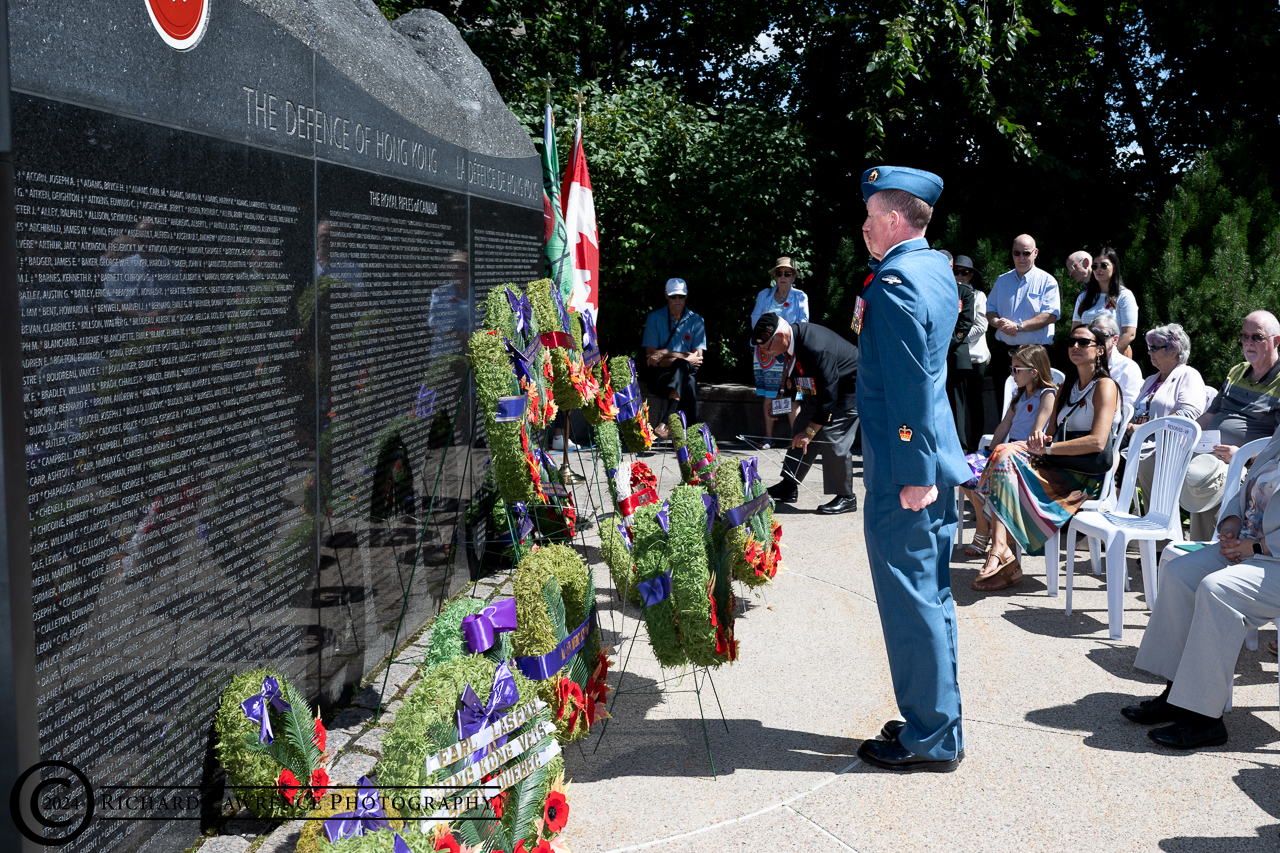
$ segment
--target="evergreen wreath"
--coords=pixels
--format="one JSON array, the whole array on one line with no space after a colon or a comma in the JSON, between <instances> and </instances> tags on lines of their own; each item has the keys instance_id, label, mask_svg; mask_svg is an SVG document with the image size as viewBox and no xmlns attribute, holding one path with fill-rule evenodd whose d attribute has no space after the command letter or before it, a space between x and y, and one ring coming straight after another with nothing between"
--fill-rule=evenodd
<instances>
[{"instance_id":1,"label":"evergreen wreath","mask_svg":"<svg viewBox=\"0 0 1280 853\"><path fill-rule=\"evenodd\" d=\"M690 452L687 446L687 438L684 412L676 412L669 415L667 423L681 474L682 480L686 485L694 482L694 475L690 460Z\"/></svg>"},{"instance_id":2,"label":"evergreen wreath","mask_svg":"<svg viewBox=\"0 0 1280 853\"><path fill-rule=\"evenodd\" d=\"M215 752L237 797L261 819L292 819L306 815L329 783L327 772L322 767L327 734L318 716L312 717L308 700L282 676L272 669L255 669L237 675L223 692L214 720ZM243 704L260 696L255 708L267 716L267 726L249 717ZM271 744L261 742L271 736Z\"/></svg>"},{"instance_id":3,"label":"evergreen wreath","mask_svg":"<svg viewBox=\"0 0 1280 853\"><path fill-rule=\"evenodd\" d=\"M517 628L511 635L511 653L513 657L538 657L550 653L593 612L595 601L595 588L590 569L574 550L566 546L553 544L533 550L517 566L512 584L517 608ZM596 715L588 690L601 656L599 626L590 629L582 648L555 674L537 683L539 694L554 710L558 738L563 744L585 736Z\"/></svg>"},{"instance_id":4,"label":"evergreen wreath","mask_svg":"<svg viewBox=\"0 0 1280 853\"><path fill-rule=\"evenodd\" d=\"M690 469L692 476L690 483L707 486L713 485L716 470L719 463L719 452L717 443L705 423L700 423L688 428L686 432L686 446L688 451Z\"/></svg>"},{"instance_id":5,"label":"evergreen wreath","mask_svg":"<svg viewBox=\"0 0 1280 853\"><path fill-rule=\"evenodd\" d=\"M636 510L632 529L637 583L651 583L672 570L670 541L668 535L658 520L658 514L666 505L649 504ZM669 593L663 600L644 607L643 612L650 644L660 665L667 668L680 666L688 662L688 657L682 646L680 633L677 627L675 602Z\"/></svg>"},{"instance_id":6,"label":"evergreen wreath","mask_svg":"<svg viewBox=\"0 0 1280 853\"><path fill-rule=\"evenodd\" d=\"M654 438L649 422L648 404L644 402L635 416L624 420L618 419L619 433L632 453L642 453L647 451L653 446ZM609 368L612 386L620 391L629 388L635 380L630 360L623 356L616 356L609 360Z\"/></svg>"},{"instance_id":7,"label":"evergreen wreath","mask_svg":"<svg viewBox=\"0 0 1280 853\"><path fill-rule=\"evenodd\" d=\"M617 524L602 520L598 527L602 557L608 568L617 593L620 598L634 604L639 604L641 600L637 585L636 567L630 544L630 535L625 532L625 524L621 529Z\"/></svg>"},{"instance_id":8,"label":"evergreen wreath","mask_svg":"<svg viewBox=\"0 0 1280 853\"><path fill-rule=\"evenodd\" d=\"M726 458L718 467L713 489L719 501L720 517L717 523L725 540L725 547L731 557L732 576L749 587L756 587L769 583L776 574L780 564L778 558L782 526L773 518L773 500L765 500L764 508L748 517L742 524L732 526L725 519L726 513L766 494L766 488L758 475L752 476L751 496L744 495L745 477L748 470L755 472L755 459L743 459L738 466Z\"/></svg>"},{"instance_id":9,"label":"evergreen wreath","mask_svg":"<svg viewBox=\"0 0 1280 853\"><path fill-rule=\"evenodd\" d=\"M483 600L466 597L460 597L446 605L435 620L423 656L422 666L429 671L445 663L470 654L462 629L462 621L469 616L479 614L488 604ZM497 663L509 658L508 632L496 633L494 646L483 654Z\"/></svg>"},{"instance_id":10,"label":"evergreen wreath","mask_svg":"<svg viewBox=\"0 0 1280 853\"><path fill-rule=\"evenodd\" d=\"M599 349L597 336L594 346L587 347L584 323L591 321L581 313L575 312L570 314L574 329L574 335L597 389L597 393L592 397L584 401L582 412L589 425L596 426L615 420L617 410L614 401L608 366Z\"/></svg>"},{"instance_id":11,"label":"evergreen wreath","mask_svg":"<svg viewBox=\"0 0 1280 853\"><path fill-rule=\"evenodd\" d=\"M536 463L530 457L526 421L497 421L498 398L519 395L521 391L511 367L501 334L495 330L481 330L471 336L469 348L469 355L476 384L478 400L483 411L487 438L499 494L508 503L531 502L541 494Z\"/></svg>"},{"instance_id":12,"label":"evergreen wreath","mask_svg":"<svg viewBox=\"0 0 1280 853\"><path fill-rule=\"evenodd\" d=\"M594 430L596 442L606 473L616 470L621 462L621 453L617 423L609 421L598 425ZM607 478L612 502L616 504L618 498L611 474Z\"/></svg>"},{"instance_id":13,"label":"evergreen wreath","mask_svg":"<svg viewBox=\"0 0 1280 853\"><path fill-rule=\"evenodd\" d=\"M575 340L573 347L567 346L567 341L555 347L551 342L557 338L563 342L566 335L573 341L573 328L558 289L550 278L528 283L527 292L544 343L549 348L553 381L553 394L557 406L566 411L583 408L584 402L595 397L599 390L595 379L582 362L579 340Z\"/></svg>"},{"instance_id":14,"label":"evergreen wreath","mask_svg":"<svg viewBox=\"0 0 1280 853\"><path fill-rule=\"evenodd\" d=\"M669 500L670 528L669 536L672 597L682 646L690 661L696 665L713 666L722 662L717 652L717 618L713 599L714 580L710 563L711 553L707 506L703 499L707 492L698 486L679 485L675 487Z\"/></svg>"},{"instance_id":15,"label":"evergreen wreath","mask_svg":"<svg viewBox=\"0 0 1280 853\"><path fill-rule=\"evenodd\" d=\"M421 786L439 783L465 768L466 758L430 773L426 772L425 759L459 742L456 717L458 699L469 684L481 703L488 703L498 664L482 655L464 655L425 672L422 679L400 708L383 744L383 758L376 767L378 781L390 791L397 786ZM558 756L478 809L465 812L463 817L489 819L457 821L451 831L476 848L493 842L490 849L511 850L521 839L531 851L538 838L552 833L545 823L546 807L563 772L563 758ZM345 840L331 846L322 841L320 850L347 853L394 852L394 834L384 831ZM538 686L511 667L519 699L509 713L526 706L539 692ZM412 827L401 835L413 851L435 851L439 836L423 836ZM514 759L518 762L544 749L552 741L549 736ZM550 721L550 710L543 710L520 730Z\"/></svg>"},{"instance_id":16,"label":"evergreen wreath","mask_svg":"<svg viewBox=\"0 0 1280 853\"><path fill-rule=\"evenodd\" d=\"M534 354L527 364L528 376L519 378L520 387L530 399L525 418L531 426L546 426L554 418L556 411L547 376L550 371L550 356L548 350L541 345L538 324L527 298L515 285L508 284L491 289L486 297L483 322L485 330L495 330L521 354L533 349ZM517 305L521 313L517 318Z\"/></svg>"}]
</instances>

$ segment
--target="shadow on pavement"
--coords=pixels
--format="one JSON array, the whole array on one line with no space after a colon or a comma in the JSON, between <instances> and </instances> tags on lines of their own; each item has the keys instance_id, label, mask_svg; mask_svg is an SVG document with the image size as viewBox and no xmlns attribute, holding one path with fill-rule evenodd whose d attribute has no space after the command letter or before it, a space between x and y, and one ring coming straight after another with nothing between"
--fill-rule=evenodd
<instances>
[{"instance_id":1,"label":"shadow on pavement","mask_svg":"<svg viewBox=\"0 0 1280 853\"><path fill-rule=\"evenodd\" d=\"M1159 842L1160 849L1169 853L1217 853L1224 850L1233 853L1273 853L1280 848L1280 824L1258 827L1256 838L1238 837L1179 837L1163 839ZM1269 765L1242 769L1232 780L1261 809L1276 818L1280 818L1280 796L1276 790L1280 785L1280 768Z\"/></svg>"}]
</instances>

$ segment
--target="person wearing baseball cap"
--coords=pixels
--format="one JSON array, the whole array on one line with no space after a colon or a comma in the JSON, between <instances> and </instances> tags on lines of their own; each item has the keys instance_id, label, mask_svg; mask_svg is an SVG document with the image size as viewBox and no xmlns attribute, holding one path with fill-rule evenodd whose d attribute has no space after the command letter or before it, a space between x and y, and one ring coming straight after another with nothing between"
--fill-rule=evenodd
<instances>
[{"instance_id":1,"label":"person wearing baseball cap","mask_svg":"<svg viewBox=\"0 0 1280 853\"><path fill-rule=\"evenodd\" d=\"M798 497L798 484L803 481L818 454L822 454L824 492L835 497L817 508L818 514L833 515L856 511L858 504L853 490L852 447L858 420L856 409L856 377L858 366L858 348L833 331L809 322L791 323L773 312L761 314L754 327L751 342L783 365L783 379L777 395L788 400L798 390L804 399L802 418L807 421L802 431L793 431L790 448L783 465L782 480L767 490L774 499L783 503L794 503Z\"/></svg>"},{"instance_id":2,"label":"person wearing baseball cap","mask_svg":"<svg viewBox=\"0 0 1280 853\"><path fill-rule=\"evenodd\" d=\"M924 234L944 184L939 176L917 169L879 165L864 172L861 189L868 209L862 232L872 257L872 275L855 304L853 327L859 335L860 365L856 404L863 436L865 501L863 509L864 534L897 703L905 720L890 720L882 729L883 740L866 739L857 752L867 764L895 771L951 772L965 755L956 662L956 615L950 587L951 542L958 518L950 490L970 477L958 439L946 389L947 356L957 316L958 290L947 259L929 247Z\"/></svg>"},{"instance_id":3,"label":"person wearing baseball cap","mask_svg":"<svg viewBox=\"0 0 1280 853\"><path fill-rule=\"evenodd\" d=\"M677 410L683 411L689 423L697 422L697 408L695 375L703 362L703 355L707 346L704 319L699 315L686 309L687 283L681 278L670 278L665 285L667 305L648 314L642 340L642 352L645 362L643 377L650 392L664 397L664 405L654 429L655 435L668 437L668 429L665 422L668 415Z\"/></svg>"}]
</instances>

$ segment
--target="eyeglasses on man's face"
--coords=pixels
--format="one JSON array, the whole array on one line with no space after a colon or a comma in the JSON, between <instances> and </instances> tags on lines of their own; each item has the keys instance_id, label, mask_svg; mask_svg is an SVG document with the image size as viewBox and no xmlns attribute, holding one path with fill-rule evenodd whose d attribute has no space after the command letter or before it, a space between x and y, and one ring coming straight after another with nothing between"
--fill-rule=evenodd
<instances>
[{"instance_id":1,"label":"eyeglasses on man's face","mask_svg":"<svg viewBox=\"0 0 1280 853\"><path fill-rule=\"evenodd\" d=\"M788 270L783 270L775 273L775 278L789 278L794 277L795 274L794 271Z\"/></svg>"},{"instance_id":2,"label":"eyeglasses on man's face","mask_svg":"<svg viewBox=\"0 0 1280 853\"><path fill-rule=\"evenodd\" d=\"M1154 345L1148 344L1148 352L1152 353L1174 349L1171 344L1162 344Z\"/></svg>"},{"instance_id":3,"label":"eyeglasses on man's face","mask_svg":"<svg viewBox=\"0 0 1280 853\"><path fill-rule=\"evenodd\" d=\"M1073 337L1068 340L1067 347L1069 348L1088 348L1097 346L1097 342L1091 339Z\"/></svg>"},{"instance_id":4,"label":"eyeglasses on man's face","mask_svg":"<svg viewBox=\"0 0 1280 853\"><path fill-rule=\"evenodd\" d=\"M668 300L685 300L687 295L683 294L673 294L667 296Z\"/></svg>"},{"instance_id":5,"label":"eyeglasses on man's face","mask_svg":"<svg viewBox=\"0 0 1280 853\"><path fill-rule=\"evenodd\" d=\"M1016 250L1016 249L1011 252L1014 257L1031 257L1035 254L1035 250Z\"/></svg>"},{"instance_id":6,"label":"eyeglasses on man's face","mask_svg":"<svg viewBox=\"0 0 1280 853\"><path fill-rule=\"evenodd\" d=\"M1251 342L1256 343L1260 343L1269 339L1271 336L1260 333L1255 333L1249 334L1245 333L1241 333L1239 337L1241 344L1244 345Z\"/></svg>"},{"instance_id":7,"label":"eyeglasses on man's face","mask_svg":"<svg viewBox=\"0 0 1280 853\"><path fill-rule=\"evenodd\" d=\"M968 270L955 270L953 274L957 277L963 277L967 278L972 276L972 271Z\"/></svg>"}]
</instances>

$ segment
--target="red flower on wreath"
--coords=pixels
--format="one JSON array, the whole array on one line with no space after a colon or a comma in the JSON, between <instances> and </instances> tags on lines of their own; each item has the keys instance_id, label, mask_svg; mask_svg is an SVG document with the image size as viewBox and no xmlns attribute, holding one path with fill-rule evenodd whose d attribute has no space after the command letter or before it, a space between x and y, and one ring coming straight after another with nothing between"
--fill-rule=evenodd
<instances>
[{"instance_id":1,"label":"red flower on wreath","mask_svg":"<svg viewBox=\"0 0 1280 853\"><path fill-rule=\"evenodd\" d=\"M437 839L435 849L437 851L445 850L451 853L461 853L461 846L458 840L450 833L442 835Z\"/></svg>"},{"instance_id":2,"label":"red flower on wreath","mask_svg":"<svg viewBox=\"0 0 1280 853\"><path fill-rule=\"evenodd\" d=\"M637 461L632 464L631 468L630 483L633 495L647 488L657 489L657 479L651 468L644 462Z\"/></svg>"},{"instance_id":3,"label":"red flower on wreath","mask_svg":"<svg viewBox=\"0 0 1280 853\"><path fill-rule=\"evenodd\" d=\"M503 814L506 797L508 792L504 791L488 800L488 804L493 811L496 818L501 818Z\"/></svg>"},{"instance_id":4,"label":"red flower on wreath","mask_svg":"<svg viewBox=\"0 0 1280 853\"><path fill-rule=\"evenodd\" d=\"M330 783L330 779L326 770L322 768L314 770L310 779L313 800L318 803L322 798Z\"/></svg>"},{"instance_id":5,"label":"red flower on wreath","mask_svg":"<svg viewBox=\"0 0 1280 853\"><path fill-rule=\"evenodd\" d=\"M314 722L314 729L313 742L323 755L325 751L327 742L327 732L321 720L317 717Z\"/></svg>"},{"instance_id":6,"label":"red flower on wreath","mask_svg":"<svg viewBox=\"0 0 1280 853\"><path fill-rule=\"evenodd\" d=\"M531 849L525 848L523 840L519 841L513 851L513 853L555 853L555 848L553 848L547 840L543 839L538 841L535 847ZM500 853L500 851L495 851L495 853Z\"/></svg>"},{"instance_id":7,"label":"red flower on wreath","mask_svg":"<svg viewBox=\"0 0 1280 853\"><path fill-rule=\"evenodd\" d=\"M586 704L585 711L589 728L593 726L597 720L608 716L603 707L607 704L607 696L610 688L607 683L607 675L609 667L609 662L605 652L601 651L598 656L596 667L588 682L585 694Z\"/></svg>"},{"instance_id":8,"label":"red flower on wreath","mask_svg":"<svg viewBox=\"0 0 1280 853\"><path fill-rule=\"evenodd\" d=\"M586 702L581 689L578 684L567 678L561 678L557 685L557 701L558 709L556 717L558 721L568 716L566 724L568 730L573 731L576 727Z\"/></svg>"},{"instance_id":9,"label":"red flower on wreath","mask_svg":"<svg viewBox=\"0 0 1280 853\"><path fill-rule=\"evenodd\" d=\"M738 641L732 637L732 628L726 631L723 626L717 627L716 638L716 654L721 657L726 659L731 662L736 660L738 653Z\"/></svg>"},{"instance_id":10,"label":"red flower on wreath","mask_svg":"<svg viewBox=\"0 0 1280 853\"><path fill-rule=\"evenodd\" d=\"M282 789L281 793L287 802L292 805L298 792L300 786L297 778L289 769L283 768L276 784Z\"/></svg>"},{"instance_id":11,"label":"red flower on wreath","mask_svg":"<svg viewBox=\"0 0 1280 853\"><path fill-rule=\"evenodd\" d=\"M544 817L548 829L553 835L561 832L567 822L569 814L569 806L562 792L552 791L548 795L544 808Z\"/></svg>"}]
</instances>

